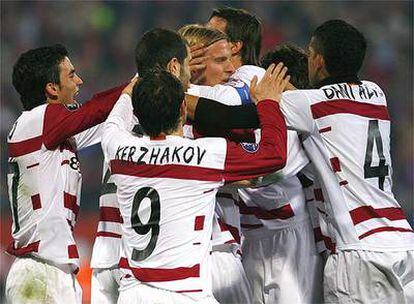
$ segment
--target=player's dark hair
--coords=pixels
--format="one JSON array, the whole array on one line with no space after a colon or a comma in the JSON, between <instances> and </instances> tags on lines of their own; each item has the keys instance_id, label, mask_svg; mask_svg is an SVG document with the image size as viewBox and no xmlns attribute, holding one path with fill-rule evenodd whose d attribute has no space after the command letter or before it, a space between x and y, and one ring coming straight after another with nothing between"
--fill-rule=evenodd
<instances>
[{"instance_id":1,"label":"player's dark hair","mask_svg":"<svg viewBox=\"0 0 414 304\"><path fill-rule=\"evenodd\" d=\"M296 88L301 89L305 89L309 88L308 71L308 56L304 50L292 44L283 44L265 54L261 60L261 65L265 70L273 63L277 64L283 62L288 69L288 74L291 76L290 81Z\"/></svg>"},{"instance_id":2,"label":"player's dark hair","mask_svg":"<svg viewBox=\"0 0 414 304\"><path fill-rule=\"evenodd\" d=\"M325 61L326 69L330 76L337 76L356 75L359 71L362 65L365 55L367 44L366 40L362 33L353 26L342 20L330 20L325 22L316 29L313 34L314 42L314 49L317 53L322 55Z\"/></svg>"},{"instance_id":3,"label":"player's dark hair","mask_svg":"<svg viewBox=\"0 0 414 304\"><path fill-rule=\"evenodd\" d=\"M135 58L137 70L141 77L145 77L148 73L150 71L155 68L162 69L166 69L167 65L171 59L176 58L181 65L187 56L186 41L176 32L166 29L156 28L145 33L137 44L135 51Z\"/></svg>"},{"instance_id":4,"label":"player's dark hair","mask_svg":"<svg viewBox=\"0 0 414 304\"><path fill-rule=\"evenodd\" d=\"M241 59L243 64L259 65L259 58L261 49L262 33L262 26L261 22L257 17L242 9L238 9L229 7L214 9L209 19L209 20L214 17L218 17L227 20L226 32L231 42L241 41L243 44L241 51Z\"/></svg>"},{"instance_id":5,"label":"player's dark hair","mask_svg":"<svg viewBox=\"0 0 414 304\"><path fill-rule=\"evenodd\" d=\"M145 134L153 137L157 136L161 133L169 134L178 128L180 117L180 107L184 99L184 89L178 78L163 69L157 69L148 72L146 76L138 83L134 86L132 96L132 102L134 110L134 114L138 117L141 126Z\"/></svg>"},{"instance_id":6,"label":"player's dark hair","mask_svg":"<svg viewBox=\"0 0 414 304\"><path fill-rule=\"evenodd\" d=\"M60 84L60 70L59 65L68 54L68 52L65 47L57 43L56 45L43 47L32 49L20 55L17 61L13 67L12 78L13 85L19 94L24 110L30 110L45 103L47 99L45 88L48 83Z\"/></svg>"}]
</instances>

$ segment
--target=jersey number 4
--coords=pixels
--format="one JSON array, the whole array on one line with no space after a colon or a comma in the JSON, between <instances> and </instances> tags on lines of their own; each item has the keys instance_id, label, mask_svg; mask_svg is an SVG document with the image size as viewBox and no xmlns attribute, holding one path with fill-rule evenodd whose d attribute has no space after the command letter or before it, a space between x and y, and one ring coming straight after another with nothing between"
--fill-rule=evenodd
<instances>
[{"instance_id":1,"label":"jersey number 4","mask_svg":"<svg viewBox=\"0 0 414 304\"><path fill-rule=\"evenodd\" d=\"M384 184L385 178L389 173L389 168L386 164L386 160L384 156L383 149L383 144L380 131L379 129L378 120L369 120L367 147L366 150L364 168L364 178L371 178L378 177L378 187L382 190L384 190ZM378 166L372 166L372 158L374 146L374 140L379 160Z\"/></svg>"}]
</instances>

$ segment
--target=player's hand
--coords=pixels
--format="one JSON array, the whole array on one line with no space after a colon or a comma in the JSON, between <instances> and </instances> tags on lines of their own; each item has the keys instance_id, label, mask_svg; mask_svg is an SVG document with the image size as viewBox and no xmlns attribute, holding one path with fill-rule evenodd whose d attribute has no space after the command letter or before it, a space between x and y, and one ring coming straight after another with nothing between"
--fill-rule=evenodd
<instances>
[{"instance_id":1,"label":"player's hand","mask_svg":"<svg viewBox=\"0 0 414 304\"><path fill-rule=\"evenodd\" d=\"M285 91L290 91L297 90L297 88L289 81L284 90Z\"/></svg>"},{"instance_id":2,"label":"player's hand","mask_svg":"<svg viewBox=\"0 0 414 304\"><path fill-rule=\"evenodd\" d=\"M288 67L284 67L283 63L279 63L278 65L272 64L269 66L260 82L259 83L256 75L252 80L250 87L250 94L256 104L261 101L266 99L270 99L280 103L282 93L285 89L290 79L290 76L286 76L287 68Z\"/></svg>"},{"instance_id":3,"label":"player's hand","mask_svg":"<svg viewBox=\"0 0 414 304\"><path fill-rule=\"evenodd\" d=\"M190 48L191 56L192 59L190 60L189 65L192 78L196 75L207 66L204 63L207 57L204 56L206 51L206 49L203 44L196 44Z\"/></svg>"},{"instance_id":4,"label":"player's hand","mask_svg":"<svg viewBox=\"0 0 414 304\"><path fill-rule=\"evenodd\" d=\"M132 94L133 88L137 82L138 82L140 78L137 76L135 76L135 77L131 79L130 83L122 90L122 94L127 94L132 97Z\"/></svg>"}]
</instances>

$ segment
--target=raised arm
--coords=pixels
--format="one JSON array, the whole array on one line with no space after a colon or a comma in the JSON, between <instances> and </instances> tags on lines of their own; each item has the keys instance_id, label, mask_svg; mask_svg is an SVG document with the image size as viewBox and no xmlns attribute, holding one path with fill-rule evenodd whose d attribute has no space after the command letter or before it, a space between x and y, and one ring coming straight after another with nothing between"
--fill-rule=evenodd
<instances>
[{"instance_id":1,"label":"raised arm","mask_svg":"<svg viewBox=\"0 0 414 304\"><path fill-rule=\"evenodd\" d=\"M249 179L268 174L282 168L286 164L287 134L286 127L283 116L276 101L280 100L284 88L289 80L289 76L285 77L286 69L281 64L276 67L272 65L269 67L260 83L256 85L257 79L251 85L253 96L257 100L261 100L258 104L257 108L260 121L260 126L262 130L262 136L260 144L239 144L228 141L224 179L228 182L233 182L239 180Z\"/></svg>"},{"instance_id":2,"label":"raised arm","mask_svg":"<svg viewBox=\"0 0 414 304\"><path fill-rule=\"evenodd\" d=\"M70 137L96 125L104 121L107 117L113 106L118 99L125 84L120 86L95 95L83 105L79 107L75 107L71 108L62 104L49 104L46 109L44 120L43 133L43 142L48 149L53 149Z\"/></svg>"}]
</instances>

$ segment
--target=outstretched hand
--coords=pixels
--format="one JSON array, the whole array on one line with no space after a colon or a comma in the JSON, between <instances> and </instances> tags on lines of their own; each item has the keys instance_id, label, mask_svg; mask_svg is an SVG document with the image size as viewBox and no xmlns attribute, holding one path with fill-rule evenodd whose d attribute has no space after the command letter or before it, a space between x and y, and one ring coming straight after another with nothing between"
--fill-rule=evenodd
<instances>
[{"instance_id":1,"label":"outstretched hand","mask_svg":"<svg viewBox=\"0 0 414 304\"><path fill-rule=\"evenodd\" d=\"M287 71L287 67L284 67L283 63L279 63L278 65L272 64L269 66L260 82L259 83L256 75L252 80L250 86L250 94L256 104L261 101L266 99L270 99L275 101L280 102L282 94L290 80L290 76L285 76Z\"/></svg>"}]
</instances>

